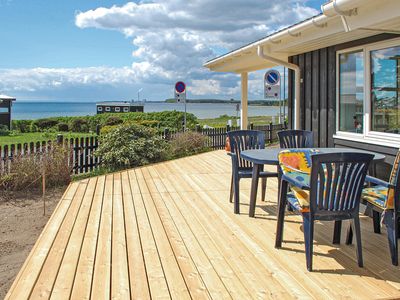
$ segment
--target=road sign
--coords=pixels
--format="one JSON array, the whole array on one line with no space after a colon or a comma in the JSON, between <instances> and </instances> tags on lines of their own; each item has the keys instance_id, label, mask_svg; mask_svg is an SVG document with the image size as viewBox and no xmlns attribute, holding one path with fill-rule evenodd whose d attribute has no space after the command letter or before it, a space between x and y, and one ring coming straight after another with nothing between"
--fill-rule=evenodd
<instances>
[{"instance_id":1,"label":"road sign","mask_svg":"<svg viewBox=\"0 0 400 300\"><path fill-rule=\"evenodd\" d=\"M270 70L265 73L264 78L264 94L266 99L269 99L280 100L281 92L280 83L280 79L281 77L279 72L275 70Z\"/></svg>"},{"instance_id":2,"label":"road sign","mask_svg":"<svg viewBox=\"0 0 400 300\"><path fill-rule=\"evenodd\" d=\"M186 102L186 86L184 82L180 81L177 81L175 85L175 99L178 103L182 102Z\"/></svg>"}]
</instances>

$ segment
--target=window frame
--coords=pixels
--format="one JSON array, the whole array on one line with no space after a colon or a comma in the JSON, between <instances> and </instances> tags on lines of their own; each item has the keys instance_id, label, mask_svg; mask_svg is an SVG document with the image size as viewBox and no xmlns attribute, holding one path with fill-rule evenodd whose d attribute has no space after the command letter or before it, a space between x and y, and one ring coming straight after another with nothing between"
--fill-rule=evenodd
<instances>
[{"instance_id":1,"label":"window frame","mask_svg":"<svg viewBox=\"0 0 400 300\"><path fill-rule=\"evenodd\" d=\"M103 107L102 106L98 106L97 109L97 111L102 112L103 111Z\"/></svg>"},{"instance_id":2,"label":"window frame","mask_svg":"<svg viewBox=\"0 0 400 300\"><path fill-rule=\"evenodd\" d=\"M115 112L120 112L120 107L115 107L114 111L115 109Z\"/></svg>"},{"instance_id":3,"label":"window frame","mask_svg":"<svg viewBox=\"0 0 400 300\"><path fill-rule=\"evenodd\" d=\"M107 106L105 108L105 112L110 112L111 111L111 107Z\"/></svg>"},{"instance_id":4,"label":"window frame","mask_svg":"<svg viewBox=\"0 0 400 300\"><path fill-rule=\"evenodd\" d=\"M129 107L124 107L123 110L124 113L129 112Z\"/></svg>"},{"instance_id":5,"label":"window frame","mask_svg":"<svg viewBox=\"0 0 400 300\"><path fill-rule=\"evenodd\" d=\"M336 138L351 139L355 141L378 144L383 145L387 143L393 146L400 146L400 134L380 132L371 130L372 123L371 116L372 116L371 111L372 107L371 102L371 51L400 46L400 38L396 38L388 40L349 48L344 49L336 52L336 128L336 132L334 136ZM340 62L339 58L340 54L358 51L363 51L364 67L364 92L363 115L363 133L357 133L340 131L339 128L340 107L339 105L340 91L339 87L340 83Z\"/></svg>"}]
</instances>

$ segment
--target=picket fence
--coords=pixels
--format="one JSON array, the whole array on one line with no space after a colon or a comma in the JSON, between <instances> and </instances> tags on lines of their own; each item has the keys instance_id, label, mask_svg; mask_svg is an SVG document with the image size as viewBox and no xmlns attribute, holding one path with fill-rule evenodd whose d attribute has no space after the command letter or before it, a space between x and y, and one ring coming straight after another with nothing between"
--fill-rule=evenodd
<instances>
[{"instance_id":1,"label":"picket fence","mask_svg":"<svg viewBox=\"0 0 400 300\"><path fill-rule=\"evenodd\" d=\"M12 144L10 145L0 146L0 175L7 174L10 170L14 158L22 155L37 154L44 153L56 144L65 147L68 151L68 165L72 174L81 174L89 172L99 167L101 159L93 154L97 148L99 144L97 136L64 139L63 135L59 135L55 141L50 140L38 142ZM203 135L208 137L206 146L213 149L224 149L226 140L227 132L233 130L238 130L238 127L232 127L228 126L220 128L202 128L198 126L195 130ZM250 124L249 129L265 131L267 143L271 143L277 140L277 132L286 128L286 124L270 124L264 125L256 125ZM166 129L160 134L164 139L168 140L172 139L182 131L171 131Z\"/></svg>"}]
</instances>

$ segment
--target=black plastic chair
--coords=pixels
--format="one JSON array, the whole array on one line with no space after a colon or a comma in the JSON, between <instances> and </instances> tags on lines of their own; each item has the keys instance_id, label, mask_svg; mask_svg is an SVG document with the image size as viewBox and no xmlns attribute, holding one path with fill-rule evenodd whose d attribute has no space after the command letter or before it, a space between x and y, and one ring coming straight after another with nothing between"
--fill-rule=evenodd
<instances>
[{"instance_id":1,"label":"black plastic chair","mask_svg":"<svg viewBox=\"0 0 400 300\"><path fill-rule=\"evenodd\" d=\"M230 195L230 201L231 203L234 197L234 214L240 214L239 195L239 181L243 178L252 178L252 173L253 165L251 162L247 161L240 157L240 151L254 149L265 149L265 135L263 131L249 130L239 130L237 131L231 131L227 133L229 140L231 161L232 159L232 173ZM267 181L265 180L269 177L278 177L278 172L268 172L263 170L259 173L262 180L262 199L264 202Z\"/></svg>"},{"instance_id":2,"label":"black plastic chair","mask_svg":"<svg viewBox=\"0 0 400 300\"><path fill-rule=\"evenodd\" d=\"M392 264L396 266L398 265L398 245L399 231L398 226L399 222L400 202L400 151L398 151L388 182L379 179L371 176L366 177L365 181L373 185L372 186L364 188L361 197L362 203L372 210L374 233L380 233L380 224L381 218L387 230L388 240ZM347 237L346 243L349 244L352 242L352 232L349 230Z\"/></svg>"},{"instance_id":3,"label":"black plastic chair","mask_svg":"<svg viewBox=\"0 0 400 300\"><path fill-rule=\"evenodd\" d=\"M314 228L314 221L318 220L323 221L340 221L350 219L356 236L357 244L357 258L359 267L363 266L359 212L359 207L362 189L369 165L373 158L372 154L348 153L316 154L311 156L311 172L309 180L304 180L304 175L299 179L299 173L295 170L292 172L284 172L281 176L281 183L282 187L280 191L277 228L275 248L280 248L282 244L283 230L285 211L285 206L289 203L295 211L300 212L303 218L303 227L305 243L306 260L307 270L312 271L313 238ZM292 191L287 193L288 184L292 187ZM283 160L280 153L280 162ZM281 164L283 170L285 169Z\"/></svg>"},{"instance_id":4,"label":"black plastic chair","mask_svg":"<svg viewBox=\"0 0 400 300\"><path fill-rule=\"evenodd\" d=\"M312 148L314 145L313 138L313 134L311 131L301 130L285 130L283 131L279 131L277 134L279 138L280 146L282 148Z\"/></svg>"}]
</instances>

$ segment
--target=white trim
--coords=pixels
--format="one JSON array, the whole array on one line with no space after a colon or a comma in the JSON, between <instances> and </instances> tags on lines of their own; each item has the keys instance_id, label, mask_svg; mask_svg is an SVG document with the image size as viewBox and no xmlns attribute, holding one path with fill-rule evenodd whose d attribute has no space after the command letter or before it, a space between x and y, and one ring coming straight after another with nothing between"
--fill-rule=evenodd
<instances>
[{"instance_id":1,"label":"white trim","mask_svg":"<svg viewBox=\"0 0 400 300\"><path fill-rule=\"evenodd\" d=\"M103 107L102 106L98 106L97 109L97 111L103 111Z\"/></svg>"},{"instance_id":2,"label":"white trim","mask_svg":"<svg viewBox=\"0 0 400 300\"><path fill-rule=\"evenodd\" d=\"M108 105L106 108L105 106L105 111L108 112L112 111L111 110L111 109Z\"/></svg>"},{"instance_id":3,"label":"white trim","mask_svg":"<svg viewBox=\"0 0 400 300\"><path fill-rule=\"evenodd\" d=\"M120 112L120 110L121 112L120 107L115 107L115 112Z\"/></svg>"},{"instance_id":4,"label":"white trim","mask_svg":"<svg viewBox=\"0 0 400 300\"><path fill-rule=\"evenodd\" d=\"M129 112L129 107L123 107L123 112Z\"/></svg>"},{"instance_id":5,"label":"white trim","mask_svg":"<svg viewBox=\"0 0 400 300\"><path fill-rule=\"evenodd\" d=\"M387 140L378 139L370 137L356 136L358 137L347 137L343 135L334 134L332 138L337 139L351 141L361 143L370 144L387 147L394 148L400 148L400 140L396 142L386 141Z\"/></svg>"},{"instance_id":6,"label":"white trim","mask_svg":"<svg viewBox=\"0 0 400 300\"><path fill-rule=\"evenodd\" d=\"M399 46L400 46L400 38L397 38L386 41L382 41L361 46L341 50L336 52L336 132L334 138L354 141L385 146L392 147L400 147L400 134L396 134L374 131L371 130L371 75L370 52L376 50ZM364 92L363 115L363 133L355 133L339 131L340 110L339 101L339 85L340 81L339 66L340 62L339 59L339 55L345 53L353 52L359 50L363 50L364 68Z\"/></svg>"}]
</instances>

